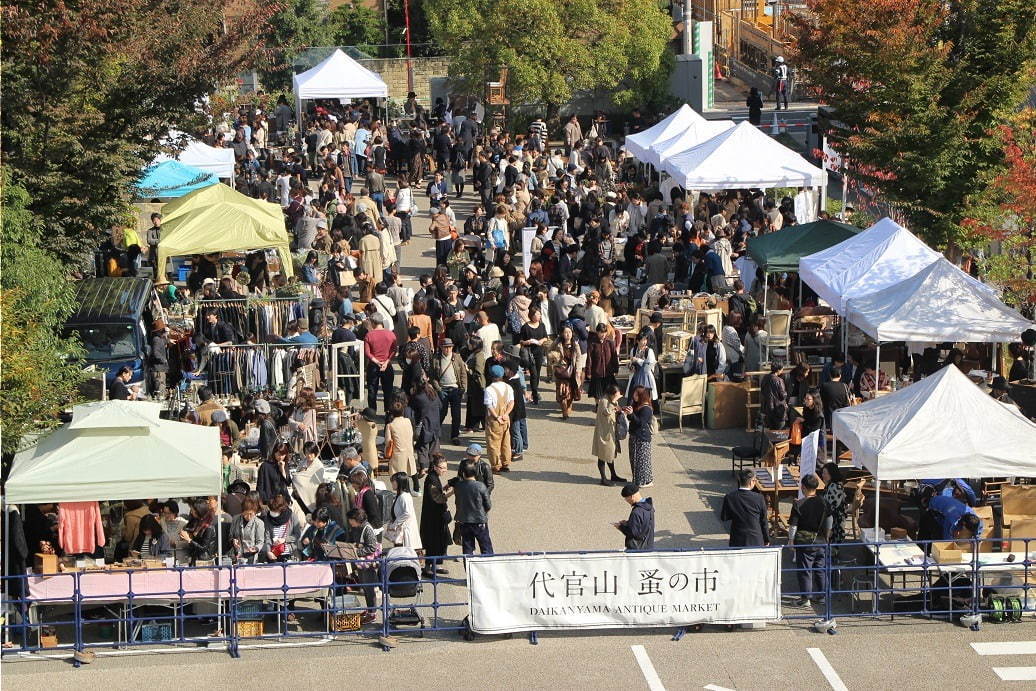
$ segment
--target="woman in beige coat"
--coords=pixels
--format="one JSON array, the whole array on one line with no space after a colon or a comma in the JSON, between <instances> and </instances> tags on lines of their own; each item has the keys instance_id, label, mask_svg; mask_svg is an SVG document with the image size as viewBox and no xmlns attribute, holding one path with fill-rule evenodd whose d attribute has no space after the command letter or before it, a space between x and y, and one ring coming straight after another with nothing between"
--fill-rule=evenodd
<instances>
[{"instance_id":1,"label":"woman in beige coat","mask_svg":"<svg viewBox=\"0 0 1036 691\"><path fill-rule=\"evenodd\" d=\"M605 486L612 486L613 482L626 483L625 479L617 475L614 466L615 459L620 449L620 443L616 435L616 428L617 416L621 414L618 402L621 395L619 386L612 384L605 389L605 395L598 399L592 452L597 459L597 463L600 476L600 483ZM605 471L606 463L610 473L610 478L606 478Z\"/></svg>"},{"instance_id":2,"label":"woman in beige coat","mask_svg":"<svg viewBox=\"0 0 1036 691\"><path fill-rule=\"evenodd\" d=\"M389 421L386 426L385 439L385 456L389 461L390 472L393 474L401 472L406 473L410 478L418 473L414 443L414 432L412 423L404 414L404 407L402 402L397 400L391 405L387 417Z\"/></svg>"}]
</instances>

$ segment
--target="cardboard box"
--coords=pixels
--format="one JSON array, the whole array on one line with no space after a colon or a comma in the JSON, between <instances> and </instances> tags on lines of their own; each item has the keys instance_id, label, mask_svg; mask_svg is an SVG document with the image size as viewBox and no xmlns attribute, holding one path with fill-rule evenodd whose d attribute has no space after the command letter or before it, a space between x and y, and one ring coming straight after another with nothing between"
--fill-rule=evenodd
<instances>
[{"instance_id":1,"label":"cardboard box","mask_svg":"<svg viewBox=\"0 0 1036 691\"><path fill-rule=\"evenodd\" d=\"M1001 499L1003 510L1003 520L1005 528L1009 528L1015 521L1036 519L1036 485L1006 485L1002 488Z\"/></svg>"},{"instance_id":2,"label":"cardboard box","mask_svg":"<svg viewBox=\"0 0 1036 691\"><path fill-rule=\"evenodd\" d=\"M1029 552L1036 551L1036 518L1032 517L1023 518L1019 517L1013 521L1007 531L1007 535L1010 539L1010 552ZM1030 538L1027 544L1024 538Z\"/></svg>"},{"instance_id":3,"label":"cardboard box","mask_svg":"<svg viewBox=\"0 0 1036 691\"><path fill-rule=\"evenodd\" d=\"M955 542L932 542L932 556L938 563L953 564L958 564L963 561L964 553Z\"/></svg>"},{"instance_id":4,"label":"cardboard box","mask_svg":"<svg viewBox=\"0 0 1036 691\"><path fill-rule=\"evenodd\" d=\"M57 574L60 572L59 565L59 560L57 554L51 554L35 553L34 570L35 573L44 575Z\"/></svg>"}]
</instances>

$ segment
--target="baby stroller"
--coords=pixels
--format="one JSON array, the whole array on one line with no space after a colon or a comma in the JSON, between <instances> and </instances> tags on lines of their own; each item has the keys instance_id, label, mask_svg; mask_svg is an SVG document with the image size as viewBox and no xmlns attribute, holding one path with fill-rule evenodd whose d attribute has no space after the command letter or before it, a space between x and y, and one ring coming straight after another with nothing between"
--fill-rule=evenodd
<instances>
[{"instance_id":1,"label":"baby stroller","mask_svg":"<svg viewBox=\"0 0 1036 691\"><path fill-rule=\"evenodd\" d=\"M423 636L424 621L417 608L421 603L422 585L420 581L420 565L418 555L412 547L398 546L389 550L386 556L388 591L387 595L394 606L393 600L414 598L413 605L408 607L391 607L388 617L390 628L417 627L423 630L418 633Z\"/></svg>"}]
</instances>

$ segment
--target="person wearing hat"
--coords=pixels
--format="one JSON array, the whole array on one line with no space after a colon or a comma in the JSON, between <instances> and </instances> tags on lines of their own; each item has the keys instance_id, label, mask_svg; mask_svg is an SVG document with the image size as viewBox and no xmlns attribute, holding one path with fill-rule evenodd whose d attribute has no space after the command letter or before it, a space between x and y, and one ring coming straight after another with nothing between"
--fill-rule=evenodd
<instances>
[{"instance_id":1,"label":"person wearing hat","mask_svg":"<svg viewBox=\"0 0 1036 691\"><path fill-rule=\"evenodd\" d=\"M611 524L625 536L624 546L626 550L652 550L654 545L655 519L655 510L651 497L645 498L641 496L640 487L634 483L628 483L621 489L621 495L628 505L632 507L628 519Z\"/></svg>"},{"instance_id":2,"label":"person wearing hat","mask_svg":"<svg viewBox=\"0 0 1036 691\"><path fill-rule=\"evenodd\" d=\"M441 422L445 420L448 408L451 418L451 444L460 444L459 438L462 410L462 404L467 386L467 368L461 356L456 352L452 338L444 338L437 353L433 356L431 379L439 394L441 402Z\"/></svg>"},{"instance_id":3,"label":"person wearing hat","mask_svg":"<svg viewBox=\"0 0 1036 691\"><path fill-rule=\"evenodd\" d=\"M1010 388L1006 378L999 375L993 378L990 387L990 396L1002 403L1009 405L1017 405L1009 395Z\"/></svg>"},{"instance_id":4,"label":"person wearing hat","mask_svg":"<svg viewBox=\"0 0 1036 691\"><path fill-rule=\"evenodd\" d=\"M169 369L167 327L160 317L153 322L149 340L150 349L148 355L148 392L154 398L158 398L165 391Z\"/></svg>"},{"instance_id":5,"label":"person wearing hat","mask_svg":"<svg viewBox=\"0 0 1036 691\"><path fill-rule=\"evenodd\" d=\"M464 457L460 462L456 477L448 481L448 486L453 490L462 479L462 473L465 468L471 468L475 474L475 479L484 484L490 496L495 488L495 482L492 468L482 457L485 450L479 443L472 443L466 448Z\"/></svg>"},{"instance_id":6,"label":"person wearing hat","mask_svg":"<svg viewBox=\"0 0 1036 691\"><path fill-rule=\"evenodd\" d=\"M515 404L513 388L504 380L505 374L504 368L499 365L494 365L489 368L490 384L484 389L484 401L486 409L485 427L489 461L495 472L509 472L509 466L511 462L510 413Z\"/></svg>"}]
</instances>

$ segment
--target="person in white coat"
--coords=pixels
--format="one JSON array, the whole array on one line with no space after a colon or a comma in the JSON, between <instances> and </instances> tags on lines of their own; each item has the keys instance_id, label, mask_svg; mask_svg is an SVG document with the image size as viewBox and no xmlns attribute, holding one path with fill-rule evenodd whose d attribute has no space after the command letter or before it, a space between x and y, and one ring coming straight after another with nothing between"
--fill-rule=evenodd
<instances>
[{"instance_id":1,"label":"person in white coat","mask_svg":"<svg viewBox=\"0 0 1036 691\"><path fill-rule=\"evenodd\" d=\"M397 546L401 545L412 548L416 551L422 549L419 524L410 490L410 477L404 472L397 472L391 476L390 480L392 488L396 493L391 512L391 521L385 526L384 537Z\"/></svg>"}]
</instances>

